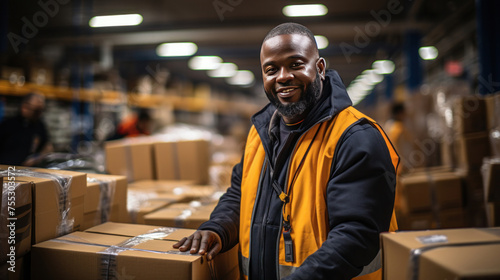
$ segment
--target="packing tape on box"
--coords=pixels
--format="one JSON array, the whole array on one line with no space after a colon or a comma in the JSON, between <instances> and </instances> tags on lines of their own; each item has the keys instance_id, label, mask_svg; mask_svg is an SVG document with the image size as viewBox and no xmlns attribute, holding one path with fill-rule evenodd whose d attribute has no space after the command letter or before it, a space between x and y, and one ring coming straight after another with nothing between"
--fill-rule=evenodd
<instances>
[{"instance_id":1,"label":"packing tape on box","mask_svg":"<svg viewBox=\"0 0 500 280\"><path fill-rule=\"evenodd\" d=\"M187 219L195 212L199 210L199 209L202 205L202 203L198 201L191 201L189 204L189 209L187 209L183 210L181 214L174 218L175 226L178 227L183 227L185 224L186 219Z\"/></svg>"},{"instance_id":2,"label":"packing tape on box","mask_svg":"<svg viewBox=\"0 0 500 280\"><path fill-rule=\"evenodd\" d=\"M468 242L453 244L449 244L446 235L428 235L418 239L421 243L426 244L432 244L425 247L415 249L411 250L409 259L408 274L407 279L412 280L419 280L419 268L420 258L422 254L431 250L442 248L451 247L479 246L483 245L487 245L500 244L500 241L494 241L472 242ZM485 229L485 231L499 235L498 229L496 232Z\"/></svg>"},{"instance_id":3,"label":"packing tape on box","mask_svg":"<svg viewBox=\"0 0 500 280\"><path fill-rule=\"evenodd\" d=\"M101 279L106 280L116 279L116 258L121 252L128 251L136 251L160 254L191 255L194 255L188 252L181 252L177 250L161 251L133 248L134 247L142 243L152 240L164 239L177 230L177 228L161 227L148 231L147 233L136 236L126 240L116 245L108 245L89 242L83 238L74 235L66 236L51 240L51 241L71 244L75 244L89 246L94 246L106 248L102 251L96 253L102 254L101 263ZM212 261L208 262L211 278L213 279L217 279Z\"/></svg>"},{"instance_id":4,"label":"packing tape on box","mask_svg":"<svg viewBox=\"0 0 500 280\"><path fill-rule=\"evenodd\" d=\"M0 176L12 175L12 174L16 177L31 177L49 179L56 183L58 187L57 190L58 194L59 216L59 223L57 227L57 232L59 236L67 234L73 231L74 219L69 217L69 212L71 208L70 195L72 176L70 176L59 174L46 173L38 171L34 171L30 169L17 169L15 170L0 170Z\"/></svg>"},{"instance_id":5,"label":"packing tape on box","mask_svg":"<svg viewBox=\"0 0 500 280\"><path fill-rule=\"evenodd\" d=\"M100 195L98 207L97 211L98 210L100 214L96 219L98 219L97 224L103 223L109 221L109 218L111 210L112 199L114 196L116 189L116 180L103 180L91 177L87 177L87 182L98 183L100 187Z\"/></svg>"}]
</instances>

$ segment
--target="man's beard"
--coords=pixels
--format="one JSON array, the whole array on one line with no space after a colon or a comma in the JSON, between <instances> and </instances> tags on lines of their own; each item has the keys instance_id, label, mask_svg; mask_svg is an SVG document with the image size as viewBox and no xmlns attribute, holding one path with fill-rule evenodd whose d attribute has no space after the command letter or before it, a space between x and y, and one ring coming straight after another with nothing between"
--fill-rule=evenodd
<instances>
[{"instance_id":1,"label":"man's beard","mask_svg":"<svg viewBox=\"0 0 500 280\"><path fill-rule=\"evenodd\" d=\"M321 81L318 72L315 79L305 91L302 95L299 101L289 104L285 104L281 103L276 95L272 95L267 93L268 98L272 104L276 107L281 116L288 118L291 118L295 116L303 114L312 108L320 97L322 92L321 85Z\"/></svg>"}]
</instances>

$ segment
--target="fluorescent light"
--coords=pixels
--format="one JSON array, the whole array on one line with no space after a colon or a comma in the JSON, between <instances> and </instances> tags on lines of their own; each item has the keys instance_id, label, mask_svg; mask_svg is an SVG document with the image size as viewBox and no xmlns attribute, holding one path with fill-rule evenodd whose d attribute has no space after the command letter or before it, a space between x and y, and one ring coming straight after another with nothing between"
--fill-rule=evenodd
<instances>
[{"instance_id":1,"label":"fluorescent light","mask_svg":"<svg viewBox=\"0 0 500 280\"><path fill-rule=\"evenodd\" d=\"M222 63L218 69L207 71L208 76L215 78L224 77L231 77L237 74L237 69L238 69L235 63Z\"/></svg>"},{"instance_id":2,"label":"fluorescent light","mask_svg":"<svg viewBox=\"0 0 500 280\"><path fill-rule=\"evenodd\" d=\"M383 80L383 76L379 74L374 70L373 69L369 69L362 72L363 78L362 80L366 82L371 85L373 85L379 83Z\"/></svg>"},{"instance_id":3,"label":"fluorescent light","mask_svg":"<svg viewBox=\"0 0 500 280\"><path fill-rule=\"evenodd\" d=\"M253 83L254 79L254 75L251 71L247 70L239 70L241 71L237 71L235 75L227 79L227 82L232 85L249 85Z\"/></svg>"},{"instance_id":4,"label":"fluorescent light","mask_svg":"<svg viewBox=\"0 0 500 280\"><path fill-rule=\"evenodd\" d=\"M395 68L395 63L390 60L376 60L372 65L372 66L378 74L390 74L394 72Z\"/></svg>"},{"instance_id":5,"label":"fluorescent light","mask_svg":"<svg viewBox=\"0 0 500 280\"><path fill-rule=\"evenodd\" d=\"M164 43L158 46L156 50L156 51L159 56L166 57L189 56L195 54L198 48L197 45L191 42L178 42L174 43Z\"/></svg>"},{"instance_id":6,"label":"fluorescent light","mask_svg":"<svg viewBox=\"0 0 500 280\"><path fill-rule=\"evenodd\" d=\"M282 11L285 16L292 17L296 17L317 16L322 16L327 14L328 10L326 6L322 4L306 4L304 5L288 5L283 8Z\"/></svg>"},{"instance_id":7,"label":"fluorescent light","mask_svg":"<svg viewBox=\"0 0 500 280\"><path fill-rule=\"evenodd\" d=\"M89 22L89 26L94 28L101 27L125 26L131 26L138 25L142 23L143 19L142 15L138 14L125 14L123 15L118 15L96 16L91 18Z\"/></svg>"},{"instance_id":8,"label":"fluorescent light","mask_svg":"<svg viewBox=\"0 0 500 280\"><path fill-rule=\"evenodd\" d=\"M189 60L188 65L192 70L213 70L218 68L222 62L223 61L221 57L215 56L195 56Z\"/></svg>"},{"instance_id":9,"label":"fluorescent light","mask_svg":"<svg viewBox=\"0 0 500 280\"><path fill-rule=\"evenodd\" d=\"M426 47L421 47L419 50L419 54L422 59L427 60L432 60L438 57L438 49L433 46L424 46Z\"/></svg>"},{"instance_id":10,"label":"fluorescent light","mask_svg":"<svg viewBox=\"0 0 500 280\"><path fill-rule=\"evenodd\" d=\"M324 49L329 45L329 41L328 40L325 36L319 35L315 35L314 37L316 41L316 43L318 47L318 49Z\"/></svg>"}]
</instances>

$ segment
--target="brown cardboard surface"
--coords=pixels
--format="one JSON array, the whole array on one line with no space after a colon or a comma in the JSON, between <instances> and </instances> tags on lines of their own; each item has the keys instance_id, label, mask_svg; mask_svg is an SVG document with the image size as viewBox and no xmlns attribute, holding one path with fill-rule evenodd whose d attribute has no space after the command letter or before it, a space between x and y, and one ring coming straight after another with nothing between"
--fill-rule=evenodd
<instances>
[{"instance_id":1,"label":"brown cardboard surface","mask_svg":"<svg viewBox=\"0 0 500 280\"><path fill-rule=\"evenodd\" d=\"M500 244L493 245L489 244L487 245L467 246L443 248L432 250L422 255L420 262L420 279L474 279L500 279Z\"/></svg>"},{"instance_id":2,"label":"brown cardboard surface","mask_svg":"<svg viewBox=\"0 0 500 280\"><path fill-rule=\"evenodd\" d=\"M402 190L402 197L405 201L405 207L404 211L409 212L429 211L435 207L438 209L454 208L462 206L462 192L461 177L457 174L450 172L439 172L435 173L421 174L414 175L402 176L398 185ZM433 202L435 199L435 205Z\"/></svg>"},{"instance_id":3,"label":"brown cardboard surface","mask_svg":"<svg viewBox=\"0 0 500 280\"><path fill-rule=\"evenodd\" d=\"M484 165L484 193L485 201L489 202L498 201L500 202L500 162L491 162L491 161Z\"/></svg>"},{"instance_id":4,"label":"brown cardboard surface","mask_svg":"<svg viewBox=\"0 0 500 280\"><path fill-rule=\"evenodd\" d=\"M150 213L144 216L144 220L146 224L152 225L172 227L178 227L196 229L203 223L209 220L211 213L217 204L218 203L213 203L197 207L193 207L188 204L173 204L159 210Z\"/></svg>"},{"instance_id":5,"label":"brown cardboard surface","mask_svg":"<svg viewBox=\"0 0 500 280\"><path fill-rule=\"evenodd\" d=\"M426 251L425 247L434 246L447 246L459 244L477 244L483 242L498 242L500 245L500 228L477 229L475 228L465 228L461 229L436 230L422 231L406 231L395 233L381 233L381 242L383 262L383 279L390 280L408 279L408 274L410 267L410 252L415 249L422 249L424 250L420 258L421 259L433 250ZM487 261L488 256L487 252L474 255L467 255L460 251L460 253L450 254L448 258L451 264L456 259L458 264L461 258L467 257L471 259L474 258ZM426 278L422 277L416 278L421 280L444 279L442 278ZM419 275L423 275L423 270L427 268L424 266L419 269ZM421 239L426 239L427 243L420 242ZM470 279L468 278L449 278L452 279ZM433 270L425 273L433 274Z\"/></svg>"},{"instance_id":6,"label":"brown cardboard surface","mask_svg":"<svg viewBox=\"0 0 500 280\"><path fill-rule=\"evenodd\" d=\"M486 106L485 102L483 98L479 96L464 96L464 97L457 99L454 105L453 112L453 120L454 130L459 134L463 134L479 132L483 132L487 130L486 110Z\"/></svg>"},{"instance_id":7,"label":"brown cardboard surface","mask_svg":"<svg viewBox=\"0 0 500 280\"><path fill-rule=\"evenodd\" d=\"M169 279L194 279L198 280L211 279L211 274L209 264L204 256L181 253L171 247L176 241L163 239L141 238L126 236L127 232L146 233L156 228L138 225L128 225L107 223L91 229L85 232L75 232L56 240L67 240L60 242L52 240L35 245L32 254L32 279L100 279L106 275L101 273L139 280L144 279L164 279L167 275ZM234 269L237 265L237 247L227 252L217 256L214 260L213 266L218 279L224 279L229 275L234 275ZM184 229L183 234L192 234L194 230L188 231ZM116 244L120 249L108 247Z\"/></svg>"},{"instance_id":8,"label":"brown cardboard surface","mask_svg":"<svg viewBox=\"0 0 500 280\"><path fill-rule=\"evenodd\" d=\"M67 217L64 221L62 220L60 205L60 184L54 180L46 178L15 176L17 181L30 182L32 186L32 237L32 245L58 236L60 232L58 229L65 221L69 225L65 228L70 231L74 231L79 229L83 222L84 200L84 196L86 189L86 174L78 172L59 170L44 169L35 168L29 170L42 173L54 175L67 176L71 178L71 184L66 197L67 204L63 207L69 207L67 213ZM16 166L18 172L29 168ZM0 165L0 169L6 170L9 166ZM22 176L22 173L17 174Z\"/></svg>"},{"instance_id":9,"label":"brown cardboard surface","mask_svg":"<svg viewBox=\"0 0 500 280\"><path fill-rule=\"evenodd\" d=\"M113 196L111 200L111 210L109 214L109 220L116 222L128 222L127 199L128 182L126 177L119 175L97 174L89 173L91 174L87 174L88 178L106 182L114 186Z\"/></svg>"},{"instance_id":10,"label":"brown cardboard surface","mask_svg":"<svg viewBox=\"0 0 500 280\"><path fill-rule=\"evenodd\" d=\"M115 175L122 175L127 177L129 181L139 180L154 179L154 172L153 147L151 143L151 140L145 137L140 138L126 139L106 142L105 146L106 162L106 168L108 173Z\"/></svg>"},{"instance_id":11,"label":"brown cardboard surface","mask_svg":"<svg viewBox=\"0 0 500 280\"><path fill-rule=\"evenodd\" d=\"M31 183L19 181L19 178L10 177L2 177L0 181L2 188L2 196L0 202L0 229L0 247L2 254L0 257L0 263L4 263L12 257L6 254L13 255L14 259L22 257L30 251L31 247L32 206L32 188ZM9 238L12 230L14 233L14 239ZM13 253L11 250L11 245L15 248Z\"/></svg>"},{"instance_id":12,"label":"brown cardboard surface","mask_svg":"<svg viewBox=\"0 0 500 280\"><path fill-rule=\"evenodd\" d=\"M476 133L472 134L464 135L456 139L454 147L457 160L457 166L464 169L478 169L481 167L484 158L490 156L491 153L488 133L484 132L485 133Z\"/></svg>"},{"instance_id":13,"label":"brown cardboard surface","mask_svg":"<svg viewBox=\"0 0 500 280\"><path fill-rule=\"evenodd\" d=\"M208 172L210 160L209 142L205 140L195 140L191 141L163 142L158 142L154 144L154 148L156 167L156 177L160 180L192 180L200 184L204 184L208 183Z\"/></svg>"},{"instance_id":14,"label":"brown cardboard surface","mask_svg":"<svg viewBox=\"0 0 500 280\"><path fill-rule=\"evenodd\" d=\"M486 108L487 128L488 130L492 129L500 125L500 92L495 93L497 94L491 94L486 96L485 99Z\"/></svg>"}]
</instances>

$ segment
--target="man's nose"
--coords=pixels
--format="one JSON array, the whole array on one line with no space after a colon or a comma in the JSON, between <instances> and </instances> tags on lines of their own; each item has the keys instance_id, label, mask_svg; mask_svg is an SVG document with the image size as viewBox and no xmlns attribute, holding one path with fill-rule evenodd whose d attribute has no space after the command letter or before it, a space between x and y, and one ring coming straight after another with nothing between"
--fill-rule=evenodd
<instances>
[{"instance_id":1,"label":"man's nose","mask_svg":"<svg viewBox=\"0 0 500 280\"><path fill-rule=\"evenodd\" d=\"M283 67L284 68L281 68L278 74L277 79L276 81L279 83L285 83L292 79L293 79L293 74L287 69Z\"/></svg>"}]
</instances>

